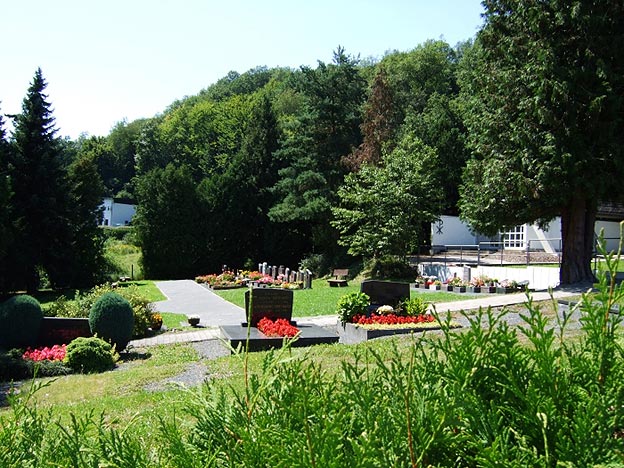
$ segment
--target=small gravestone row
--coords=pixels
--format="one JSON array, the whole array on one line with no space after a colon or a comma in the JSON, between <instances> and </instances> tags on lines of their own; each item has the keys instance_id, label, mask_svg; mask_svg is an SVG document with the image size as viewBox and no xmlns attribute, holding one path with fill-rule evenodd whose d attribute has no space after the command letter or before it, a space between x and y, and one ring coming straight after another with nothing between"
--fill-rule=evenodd
<instances>
[{"instance_id":1,"label":"small gravestone row","mask_svg":"<svg viewBox=\"0 0 624 468\"><path fill-rule=\"evenodd\" d=\"M291 269L282 265L278 266L272 266L267 263L268 262L258 263L258 271L264 275L270 276L274 279L280 278L289 283L303 283L303 289L312 289L312 281L313 275L311 271L307 269L303 270L299 270ZM255 286L261 286L260 284Z\"/></svg>"}]
</instances>

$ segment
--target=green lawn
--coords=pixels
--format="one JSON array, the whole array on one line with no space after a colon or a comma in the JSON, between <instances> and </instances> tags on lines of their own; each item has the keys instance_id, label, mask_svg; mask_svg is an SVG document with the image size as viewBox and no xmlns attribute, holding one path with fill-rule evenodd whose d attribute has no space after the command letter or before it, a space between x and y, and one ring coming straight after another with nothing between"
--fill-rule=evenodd
<instances>
[{"instance_id":1,"label":"green lawn","mask_svg":"<svg viewBox=\"0 0 624 468\"><path fill-rule=\"evenodd\" d=\"M349 281L349 286L345 287L329 287L327 281L322 279L315 279L313 283L312 289L294 290L293 311L293 317L307 317L325 315L332 315L336 313L336 305L338 301L343 295L360 291L360 282L353 281ZM411 297L421 297L428 302L447 302L471 299L480 296L442 292L429 292L411 291ZM240 289L220 290L215 291L220 297L241 307L244 307L244 299L245 287Z\"/></svg>"}]
</instances>

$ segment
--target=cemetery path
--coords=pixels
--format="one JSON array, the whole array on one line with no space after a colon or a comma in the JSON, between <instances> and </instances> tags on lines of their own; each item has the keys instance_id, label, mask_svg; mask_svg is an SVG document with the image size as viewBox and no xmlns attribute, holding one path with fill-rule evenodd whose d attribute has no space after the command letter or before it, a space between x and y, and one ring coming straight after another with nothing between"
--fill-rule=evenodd
<instances>
[{"instance_id":1,"label":"cemetery path","mask_svg":"<svg viewBox=\"0 0 624 468\"><path fill-rule=\"evenodd\" d=\"M205 327L217 327L223 325L229 325L245 321L245 313L243 309L223 299L212 291L192 280L159 281L156 285L167 298L167 300L153 303L154 309L159 312L170 312L188 315L196 315L200 317L200 324Z\"/></svg>"}]
</instances>

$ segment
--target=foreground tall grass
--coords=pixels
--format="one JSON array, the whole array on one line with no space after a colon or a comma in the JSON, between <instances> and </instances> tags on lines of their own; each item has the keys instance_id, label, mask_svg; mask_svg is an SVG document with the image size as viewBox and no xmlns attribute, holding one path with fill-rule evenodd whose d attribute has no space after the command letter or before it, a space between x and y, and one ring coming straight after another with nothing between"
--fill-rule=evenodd
<instances>
[{"instance_id":1,"label":"foreground tall grass","mask_svg":"<svg viewBox=\"0 0 624 468\"><path fill-rule=\"evenodd\" d=\"M245 371L241 381L212 380L188 396L188 416L161 419L157 440L145 440L134 429L141 419L121 424L95 414L74 415L70 424L60 424L50 412L38 410L26 396L12 403L11 414L0 421L0 466L241 467L421 467L425 466L474 467L528 467L624 466L624 362L621 343L621 316L611 310L624 302L624 287L602 277L594 299L584 298L580 306L582 331L572 340L566 338L570 316L561 316L552 324L529 299L522 328L509 328L501 315L488 310L471 317L471 327L459 333L449 329L407 342L390 340L353 348L353 356L340 362L313 363L290 354L289 348L266 354L259 369L249 367L244 353L234 357Z\"/></svg>"}]
</instances>

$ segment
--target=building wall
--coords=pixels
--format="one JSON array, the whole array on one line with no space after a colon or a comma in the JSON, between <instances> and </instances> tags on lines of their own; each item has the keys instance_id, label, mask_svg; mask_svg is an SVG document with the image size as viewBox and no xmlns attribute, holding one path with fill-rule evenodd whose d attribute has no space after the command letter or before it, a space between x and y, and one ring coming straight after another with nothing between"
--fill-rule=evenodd
<instances>
[{"instance_id":1,"label":"building wall","mask_svg":"<svg viewBox=\"0 0 624 468\"><path fill-rule=\"evenodd\" d=\"M112 226L112 227L129 225L136 211L136 205L116 202L111 197L105 197L102 205L103 209L103 216L101 225L106 226Z\"/></svg>"},{"instance_id":2,"label":"building wall","mask_svg":"<svg viewBox=\"0 0 624 468\"><path fill-rule=\"evenodd\" d=\"M606 248L607 252L616 252L619 246L620 227L620 223L613 221L596 221L595 226L595 235L598 236L603 228L604 230L604 236L606 243Z\"/></svg>"},{"instance_id":3,"label":"building wall","mask_svg":"<svg viewBox=\"0 0 624 468\"><path fill-rule=\"evenodd\" d=\"M432 246L438 246L442 245L453 246L473 246L477 244L478 240L476 235L470 231L469 227L456 216L451 216L443 215L438 222L431 223L431 232Z\"/></svg>"},{"instance_id":4,"label":"building wall","mask_svg":"<svg viewBox=\"0 0 624 468\"><path fill-rule=\"evenodd\" d=\"M431 224L432 246L457 245L475 245L482 241L486 243L481 247L486 247L489 239L472 233L467 225L455 216L442 216L440 222ZM525 226L525 242L529 243L530 250L554 253L561 252L562 248L561 218L557 217L550 222L545 230L542 230L535 224ZM620 223L616 221L595 221L595 233L597 238L603 228L607 251L616 251L619 244ZM522 246L514 247L505 246L506 249L514 250L526 250L527 245L523 242ZM500 244L495 242L494 247Z\"/></svg>"}]
</instances>

